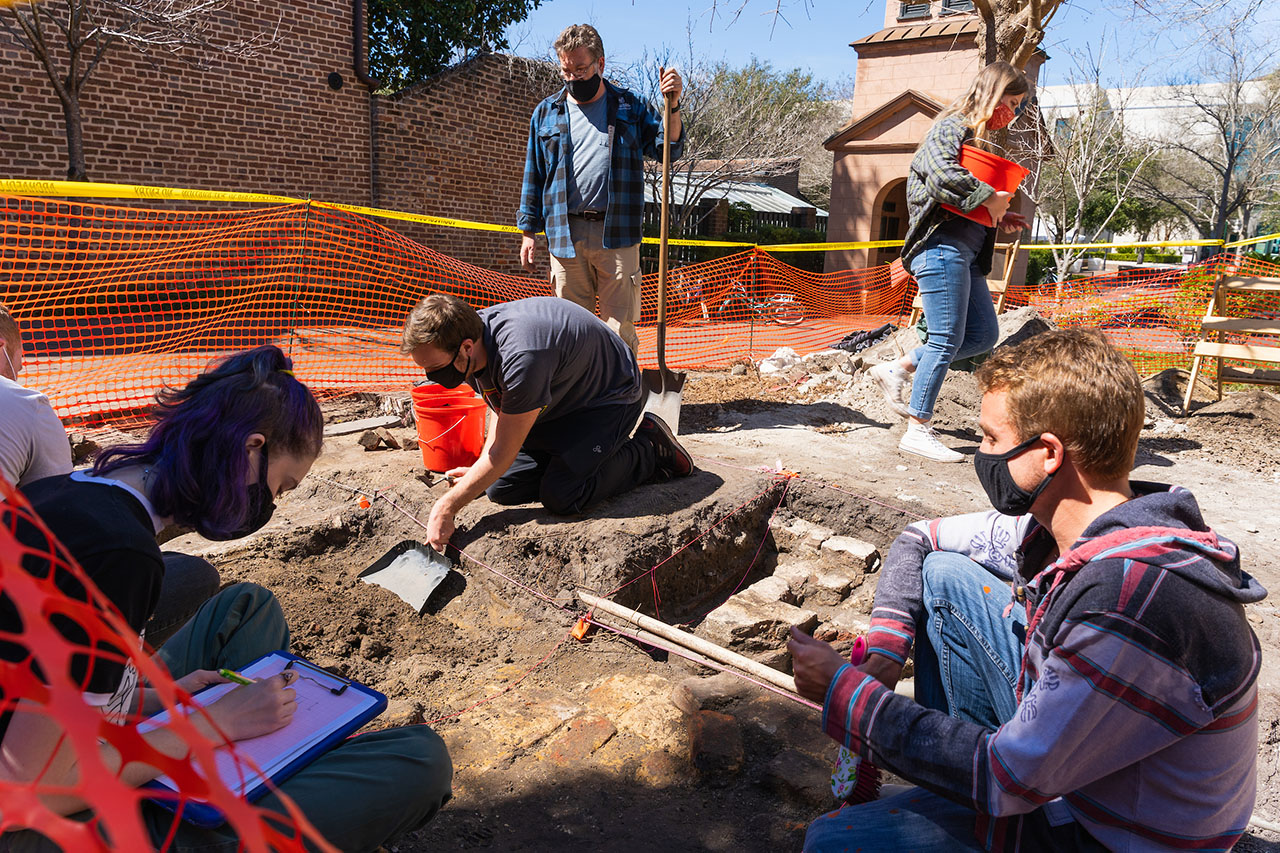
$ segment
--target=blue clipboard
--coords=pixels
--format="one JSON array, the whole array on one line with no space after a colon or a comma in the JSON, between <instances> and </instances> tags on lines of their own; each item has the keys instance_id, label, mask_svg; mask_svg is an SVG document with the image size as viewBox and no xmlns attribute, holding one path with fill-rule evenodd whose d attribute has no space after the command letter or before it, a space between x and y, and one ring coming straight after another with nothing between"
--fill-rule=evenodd
<instances>
[{"instance_id":1,"label":"blue clipboard","mask_svg":"<svg viewBox=\"0 0 1280 853\"><path fill-rule=\"evenodd\" d=\"M384 711L387 706L387 696L362 684L327 671L295 655L276 650L239 669L249 678L268 677L286 669L298 672L300 677L291 685L297 694L298 708L291 722L277 732L235 743L237 752L253 759L266 774L266 778L243 779L243 763L234 769L230 759L219 759L219 770L225 782L251 803L271 791L268 781L277 786L332 748L352 733ZM220 826L226 821L223 813L213 805L189 799L180 805L178 800L163 796L152 801L176 813L181 806L181 819L194 825L211 828ZM207 704L239 685L218 684L201 691L193 697L201 704ZM176 793L173 783L164 776L147 783L144 787ZM165 711L148 719L140 726L153 728L165 722L169 713Z\"/></svg>"}]
</instances>

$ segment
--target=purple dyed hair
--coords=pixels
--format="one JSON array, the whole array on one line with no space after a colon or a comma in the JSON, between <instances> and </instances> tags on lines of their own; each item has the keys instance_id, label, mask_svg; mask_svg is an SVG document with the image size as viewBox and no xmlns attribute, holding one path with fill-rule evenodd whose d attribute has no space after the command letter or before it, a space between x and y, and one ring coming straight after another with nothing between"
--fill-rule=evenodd
<instances>
[{"instance_id":1,"label":"purple dyed hair","mask_svg":"<svg viewBox=\"0 0 1280 853\"><path fill-rule=\"evenodd\" d=\"M227 357L180 389L166 387L157 393L152 426L144 442L107 448L96 460L93 471L100 476L124 466L142 464L151 467L149 498L158 514L173 517L176 523L191 527L200 520L209 531L224 532L236 529L247 517L249 460L244 447L251 434L260 433L266 437L264 450L307 458L319 454L323 437L323 419L319 405L308 388L289 373L292 363L277 346L265 345Z\"/></svg>"}]
</instances>

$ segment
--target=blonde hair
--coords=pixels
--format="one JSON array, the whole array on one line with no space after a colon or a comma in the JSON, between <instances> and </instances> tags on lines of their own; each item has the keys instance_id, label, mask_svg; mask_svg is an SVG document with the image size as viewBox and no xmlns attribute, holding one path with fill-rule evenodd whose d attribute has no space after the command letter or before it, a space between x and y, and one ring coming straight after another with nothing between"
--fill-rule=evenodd
<instances>
[{"instance_id":1,"label":"blonde hair","mask_svg":"<svg viewBox=\"0 0 1280 853\"><path fill-rule=\"evenodd\" d=\"M1140 434L1145 418L1145 400L1139 377L1131 363L1095 329L1065 329L1043 332L1015 346L999 348L975 373L981 392L1005 391L1008 420L1020 441L1048 432L1058 437L1070 453L1077 471L1108 481L1127 475L1133 466Z\"/></svg>"},{"instance_id":2,"label":"blonde hair","mask_svg":"<svg viewBox=\"0 0 1280 853\"><path fill-rule=\"evenodd\" d=\"M480 340L483 333L483 324L476 311L470 304L452 295L436 293L424 297L407 315L404 327L401 350L402 354L410 354L421 345L430 344L447 353L455 352L464 340Z\"/></svg>"},{"instance_id":3,"label":"blonde hair","mask_svg":"<svg viewBox=\"0 0 1280 853\"><path fill-rule=\"evenodd\" d=\"M1008 95L1022 95L1030 92L1030 83L1024 72L1005 61L997 61L983 68L974 79L966 93L954 101L939 114L938 120L958 114L963 116L967 125L972 128L977 139L985 139L987 124L1001 99Z\"/></svg>"},{"instance_id":4,"label":"blonde hair","mask_svg":"<svg viewBox=\"0 0 1280 853\"><path fill-rule=\"evenodd\" d=\"M576 24L568 27L558 36L553 45L555 52L559 55L567 54L580 47L587 48L591 53L594 60L598 60L604 56L604 50L601 38L597 30L589 24Z\"/></svg>"}]
</instances>

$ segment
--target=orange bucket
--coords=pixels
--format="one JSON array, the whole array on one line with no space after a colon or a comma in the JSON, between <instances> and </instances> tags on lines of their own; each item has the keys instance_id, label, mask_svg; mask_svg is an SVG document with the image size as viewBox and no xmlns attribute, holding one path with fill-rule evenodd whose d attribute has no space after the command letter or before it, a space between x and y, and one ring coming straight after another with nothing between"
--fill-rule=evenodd
<instances>
[{"instance_id":1,"label":"orange bucket","mask_svg":"<svg viewBox=\"0 0 1280 853\"><path fill-rule=\"evenodd\" d=\"M991 186L997 191L1015 193L1023 179L1029 174L1029 170L1016 163L971 145L963 144L960 151L959 163L979 180ZM942 208L989 227L993 225L988 210L981 205L968 213L962 212L959 208L943 203Z\"/></svg>"},{"instance_id":2,"label":"orange bucket","mask_svg":"<svg viewBox=\"0 0 1280 853\"><path fill-rule=\"evenodd\" d=\"M433 406L442 401L458 398L475 398L475 392L468 384L463 383L453 389L449 389L437 384L427 382L420 385L414 385L411 389L411 398L414 406Z\"/></svg>"},{"instance_id":3,"label":"orange bucket","mask_svg":"<svg viewBox=\"0 0 1280 853\"><path fill-rule=\"evenodd\" d=\"M415 404L414 409L423 461L426 470L444 472L456 467L468 466L476 462L483 449L484 441L486 404L477 397L454 395L438 397L429 405Z\"/></svg>"}]
</instances>

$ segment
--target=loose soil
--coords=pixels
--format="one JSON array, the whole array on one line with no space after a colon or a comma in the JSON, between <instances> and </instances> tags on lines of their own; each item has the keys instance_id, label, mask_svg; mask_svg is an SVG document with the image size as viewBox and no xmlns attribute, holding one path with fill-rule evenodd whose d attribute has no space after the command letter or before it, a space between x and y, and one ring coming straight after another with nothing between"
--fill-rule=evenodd
<instances>
[{"instance_id":1,"label":"loose soil","mask_svg":"<svg viewBox=\"0 0 1280 853\"><path fill-rule=\"evenodd\" d=\"M271 524L249 540L214 544L189 536L165 547L207 555L228 582L254 580L278 594L293 629L293 651L387 693L391 706L373 727L428 722L447 740L455 766L454 798L430 827L399 842L399 851L488 849L526 852L597 847L620 851L798 851L807 822L833 806L826 784L836 747L819 732L817 711L735 678L718 676L704 667L602 630L582 642L568 637L582 610L573 599L574 588L588 588L673 622L693 625L732 592L771 573L779 557L768 522L797 516L886 549L903 525L916 518L983 509L987 504L970 466L934 464L896 452L902 422L890 414L857 357L831 355L780 375L692 374L685 388L680 435L701 469L690 479L643 487L576 518L558 518L537 507L497 508L480 499L461 513L454 570L420 615L391 593L356 577L399 541L424 538L421 522L447 486L425 471L417 451L363 450L355 434L331 438L307 481L283 499ZM1210 523L1240 544L1246 568L1272 590L1280 588L1280 465L1280 397L1261 390L1233 393L1184 417L1179 410L1185 374L1170 371L1147 379L1148 415L1134 478L1179 483L1194 490ZM1263 647L1258 817L1280 823L1280 680L1275 653L1280 643L1280 614L1269 599L1247 610ZM967 453L977 446L978 391L970 374L950 374L934 420L946 442ZM689 734L689 684L700 685L700 704L742 744L724 755L711 754ZM345 398L325 404L329 422L346 422L379 413L376 399ZM1240 850L1266 850L1277 837L1260 830L1246 837ZM861 358L871 361L910 343L902 337ZM874 574L856 599L867 611ZM400 440L415 436L411 427L391 429Z\"/></svg>"}]
</instances>

